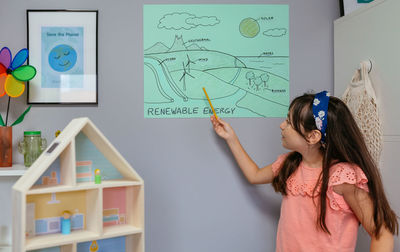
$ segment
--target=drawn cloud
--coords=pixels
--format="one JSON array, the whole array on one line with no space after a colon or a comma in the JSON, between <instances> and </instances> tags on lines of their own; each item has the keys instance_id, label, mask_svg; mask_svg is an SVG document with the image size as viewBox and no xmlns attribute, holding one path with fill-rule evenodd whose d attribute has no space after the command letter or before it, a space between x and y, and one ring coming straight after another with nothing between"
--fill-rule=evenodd
<instances>
[{"instance_id":1,"label":"drawn cloud","mask_svg":"<svg viewBox=\"0 0 400 252\"><path fill-rule=\"evenodd\" d=\"M280 37L285 35L287 31L287 29L283 28L273 28L275 29L270 29L263 32L263 35L267 36L276 37Z\"/></svg>"},{"instance_id":2,"label":"drawn cloud","mask_svg":"<svg viewBox=\"0 0 400 252\"><path fill-rule=\"evenodd\" d=\"M217 17L213 16L207 16L197 17L196 15L188 13L178 13L174 12L176 13L172 13L164 15L159 21L158 28L162 29L163 28L170 30L170 29L177 30L186 29L184 30L189 30L198 26L212 26L216 25L220 23L220 21Z\"/></svg>"}]
</instances>

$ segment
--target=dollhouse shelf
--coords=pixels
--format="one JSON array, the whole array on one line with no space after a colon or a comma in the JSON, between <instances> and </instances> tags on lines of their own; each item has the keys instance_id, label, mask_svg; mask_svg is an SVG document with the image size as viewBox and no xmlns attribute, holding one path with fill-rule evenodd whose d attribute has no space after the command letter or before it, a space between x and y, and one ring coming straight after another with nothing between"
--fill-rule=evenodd
<instances>
[{"instance_id":1,"label":"dollhouse shelf","mask_svg":"<svg viewBox=\"0 0 400 252\"><path fill-rule=\"evenodd\" d=\"M53 193L73 191L87 190L105 188L117 187L132 186L140 186L144 184L142 182L125 180L116 180L114 181L104 181L100 184L95 184L92 182L77 183L76 185L67 185L45 186L42 185L34 186L26 193L29 195L38 194Z\"/></svg>"},{"instance_id":2,"label":"dollhouse shelf","mask_svg":"<svg viewBox=\"0 0 400 252\"><path fill-rule=\"evenodd\" d=\"M133 252L144 252L144 181L129 164L88 118L79 118L71 121L62 132L36 160L32 165L13 186L13 252L44 251L48 248L56 248L50 251L75 252L87 251L88 246L96 241L100 247L113 247L120 251ZM61 215L66 210L70 211L71 224L72 230L70 234L61 234ZM101 183L95 184L96 169L100 169L101 175ZM15 170L25 170L23 166L16 166Z\"/></svg>"},{"instance_id":3,"label":"dollhouse shelf","mask_svg":"<svg viewBox=\"0 0 400 252\"><path fill-rule=\"evenodd\" d=\"M75 242L83 242L95 240L100 238L103 239L111 238L115 237L135 234L139 234L143 232L143 230L129 225L121 225L115 226L108 227L104 229L103 236L95 232L87 231L73 231L68 235L59 234L55 234L43 236L38 236L27 240L25 248L28 250L32 250L39 249L45 247L53 247L60 246L68 244Z\"/></svg>"},{"instance_id":4,"label":"dollhouse shelf","mask_svg":"<svg viewBox=\"0 0 400 252\"><path fill-rule=\"evenodd\" d=\"M89 241L94 240L100 237L98 233L89 231L72 231L70 235L57 234L53 234L49 235L39 236L29 239L27 239L25 247L26 250L30 250L39 249L45 247L52 247L64 245L74 242L78 242Z\"/></svg>"},{"instance_id":5,"label":"dollhouse shelf","mask_svg":"<svg viewBox=\"0 0 400 252\"><path fill-rule=\"evenodd\" d=\"M129 225L126 224L116 225L108 227L104 227L102 238L108 238L125 235L138 234L142 233L143 231L142 229Z\"/></svg>"},{"instance_id":6,"label":"dollhouse shelf","mask_svg":"<svg viewBox=\"0 0 400 252\"><path fill-rule=\"evenodd\" d=\"M28 168L26 167L22 164L13 164L13 166L11 167L6 167L0 168L0 177L7 176L22 176Z\"/></svg>"}]
</instances>

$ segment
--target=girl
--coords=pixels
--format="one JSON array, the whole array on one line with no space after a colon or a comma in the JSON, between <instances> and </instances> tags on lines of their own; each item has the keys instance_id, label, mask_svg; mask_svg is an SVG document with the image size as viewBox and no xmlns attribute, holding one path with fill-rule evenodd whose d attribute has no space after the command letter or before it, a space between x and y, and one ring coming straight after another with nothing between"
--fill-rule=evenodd
<instances>
[{"instance_id":1,"label":"girl","mask_svg":"<svg viewBox=\"0 0 400 252\"><path fill-rule=\"evenodd\" d=\"M358 226L360 222L371 237L370 251L393 251L394 243L393 235L398 233L398 227L397 217L390 207L385 195L379 172L368 151L362 135L346 105L339 99L328 95L326 91L314 95L308 94L295 98L290 105L287 119L280 126L283 146L291 151L278 157L274 163L259 169L243 148L231 126L220 118L210 117L214 130L221 138L225 139L238 164L248 181L253 184L272 183L275 190L283 195L280 218L277 232L276 251L293 252L297 251L318 252L349 252L355 250Z\"/></svg>"}]
</instances>

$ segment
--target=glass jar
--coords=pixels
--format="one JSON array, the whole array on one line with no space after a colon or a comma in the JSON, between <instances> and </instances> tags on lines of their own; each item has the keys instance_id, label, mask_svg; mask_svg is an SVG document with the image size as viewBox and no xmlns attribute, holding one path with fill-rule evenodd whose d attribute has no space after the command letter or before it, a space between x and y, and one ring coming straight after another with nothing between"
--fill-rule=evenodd
<instances>
[{"instance_id":1,"label":"glass jar","mask_svg":"<svg viewBox=\"0 0 400 252\"><path fill-rule=\"evenodd\" d=\"M24 165L29 168L32 164L40 155L47 146L47 141L45 138L41 138L41 131L24 131L24 139L18 143L18 151L22 154L24 155Z\"/></svg>"}]
</instances>

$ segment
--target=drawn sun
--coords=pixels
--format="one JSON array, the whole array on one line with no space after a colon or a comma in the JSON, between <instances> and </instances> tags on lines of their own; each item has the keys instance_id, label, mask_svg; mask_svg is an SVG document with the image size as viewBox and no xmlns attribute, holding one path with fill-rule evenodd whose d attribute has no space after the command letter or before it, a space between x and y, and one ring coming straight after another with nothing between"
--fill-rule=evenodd
<instances>
[{"instance_id":1,"label":"drawn sun","mask_svg":"<svg viewBox=\"0 0 400 252\"><path fill-rule=\"evenodd\" d=\"M255 19L251 18L247 18L242 20L239 26L240 34L241 32L242 36L249 38L254 38L259 33L260 29L258 22Z\"/></svg>"}]
</instances>

